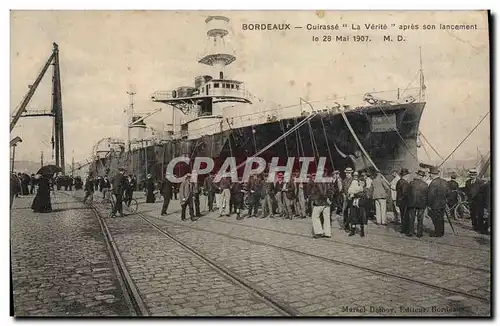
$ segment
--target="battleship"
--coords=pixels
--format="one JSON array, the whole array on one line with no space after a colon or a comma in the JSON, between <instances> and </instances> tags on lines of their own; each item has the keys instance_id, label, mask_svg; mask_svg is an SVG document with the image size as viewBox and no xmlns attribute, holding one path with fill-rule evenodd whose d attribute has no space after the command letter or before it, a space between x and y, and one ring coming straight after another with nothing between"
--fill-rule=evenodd
<instances>
[{"instance_id":1,"label":"battleship","mask_svg":"<svg viewBox=\"0 0 500 326\"><path fill-rule=\"evenodd\" d=\"M225 39L229 32L230 19L223 16L210 16L205 20L210 47L200 59L198 63L211 67L212 75L195 76L193 86L181 86L168 91L155 91L151 97L151 101L171 107L173 113L183 115L178 131L173 125L172 131L162 139L144 140L145 120L149 116L138 116L129 111L129 134L127 143L117 140L107 139L108 146L102 150L96 145L89 167L89 173L98 176L115 173L119 166L125 167L141 181L149 173L159 180L163 179L168 162L175 157L211 157L215 162L215 172L228 156L235 157L238 163L244 162L248 157L259 156L270 162L271 157L279 157L280 164L285 165L289 157L312 157L316 163L320 157L326 157L326 171L341 170L350 167L357 171L374 167L386 175L404 167L412 171L418 169L417 149L419 145L419 124L425 104L423 73L420 65L420 86L410 90L417 94L407 95L410 89L390 93L392 98L383 97L384 92L362 93L356 101L348 102L349 97L314 101L298 98L296 105L284 106L267 104L250 93L243 82L226 76L225 68L236 60L236 56L229 51ZM174 172L180 177L191 170L191 166L178 164ZM296 158L294 169L299 170L299 162ZM309 167L314 170L317 165L313 164Z\"/></svg>"}]
</instances>

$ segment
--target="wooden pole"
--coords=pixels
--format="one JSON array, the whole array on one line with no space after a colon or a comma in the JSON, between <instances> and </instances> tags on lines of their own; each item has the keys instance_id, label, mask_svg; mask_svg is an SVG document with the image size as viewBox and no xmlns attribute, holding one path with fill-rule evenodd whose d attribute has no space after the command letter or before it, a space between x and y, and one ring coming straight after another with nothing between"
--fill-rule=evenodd
<instances>
[{"instance_id":1,"label":"wooden pole","mask_svg":"<svg viewBox=\"0 0 500 326\"><path fill-rule=\"evenodd\" d=\"M11 173L14 173L15 159L15 153L16 145L12 145L13 150L12 153L11 171Z\"/></svg>"}]
</instances>

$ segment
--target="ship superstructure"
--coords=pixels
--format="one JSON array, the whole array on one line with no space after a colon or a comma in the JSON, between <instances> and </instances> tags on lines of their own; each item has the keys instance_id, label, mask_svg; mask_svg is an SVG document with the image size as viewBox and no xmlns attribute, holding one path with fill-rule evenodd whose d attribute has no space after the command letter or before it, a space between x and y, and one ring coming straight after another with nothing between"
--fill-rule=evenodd
<instances>
[{"instance_id":1,"label":"ship superstructure","mask_svg":"<svg viewBox=\"0 0 500 326\"><path fill-rule=\"evenodd\" d=\"M152 96L153 101L170 105L184 114L185 118L181 126L181 138L196 139L196 133L191 131L205 129L204 134L220 132L216 125L224 116L224 108L236 103L242 103L251 104L250 95L246 90L243 82L227 77L225 73L226 67L237 59L225 38L228 34L229 18L222 16L210 16L205 21L207 28L207 38L208 49L198 62L211 67L212 75L204 75L195 77L194 86L182 86L170 91L156 91Z\"/></svg>"},{"instance_id":2,"label":"ship superstructure","mask_svg":"<svg viewBox=\"0 0 500 326\"><path fill-rule=\"evenodd\" d=\"M109 173L111 166L125 165L142 180L146 172L155 174L158 179L163 178L166 166L173 157L180 156L196 157L207 156L216 159L216 167L230 155L241 161L256 154L266 159L277 156L285 161L290 157L315 157L315 163L320 156L328 159L327 170L342 169L349 166L359 170L374 166L387 175L394 169L405 167L411 170L418 168L417 148L418 128L424 106L423 97L423 76L421 71L421 84L416 94L410 95L413 90L405 89L406 96L400 96L400 91L389 93L366 94L355 100L349 97L310 102L298 98L296 105L284 106L262 102L247 91L243 82L227 77L225 68L237 59L225 38L229 32L229 18L222 16L211 16L206 19L208 48L197 62L209 67L212 73L195 77L193 85L180 87L167 91L157 91L152 96L152 101L170 106L182 114L181 124L178 133L174 125L170 138L124 153L112 155L104 161L97 162L91 169L98 174ZM181 175L189 170L188 166L176 171Z\"/></svg>"}]
</instances>

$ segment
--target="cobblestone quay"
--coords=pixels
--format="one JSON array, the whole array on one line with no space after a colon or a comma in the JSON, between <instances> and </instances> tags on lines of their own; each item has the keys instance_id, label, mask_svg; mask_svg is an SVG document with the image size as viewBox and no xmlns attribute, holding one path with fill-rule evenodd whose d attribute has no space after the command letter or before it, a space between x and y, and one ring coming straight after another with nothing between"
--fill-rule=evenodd
<instances>
[{"instance_id":1,"label":"cobblestone quay","mask_svg":"<svg viewBox=\"0 0 500 326\"><path fill-rule=\"evenodd\" d=\"M453 235L448 225L444 238L431 238L426 234L420 239L402 236L395 225L385 227L368 224L366 237L348 237L336 222L332 226L332 239L312 239L310 219L295 220L250 218L238 221L234 216L219 218L217 213L206 213L197 221L180 221L178 200L172 200L167 216L160 216L161 201L146 205L143 193L135 193L139 205L139 213L111 219L105 217L105 222L138 294L149 316L365 316L490 316L490 237L473 232L466 224L455 223L457 234ZM131 315L112 265L98 221L93 212L81 204L83 192L56 193L54 212L50 214L33 214L29 208L31 197L17 199L12 213L12 261L16 315ZM103 217L110 213L104 206L96 204ZM433 224L426 218L426 229ZM202 211L207 206L202 198Z\"/></svg>"},{"instance_id":2,"label":"cobblestone quay","mask_svg":"<svg viewBox=\"0 0 500 326\"><path fill-rule=\"evenodd\" d=\"M42 214L32 212L31 207L33 196L16 198L11 213L11 264L13 300L15 316L108 316L131 315L132 311L126 303L100 226L94 213L71 197L58 193L52 200L54 212Z\"/></svg>"}]
</instances>

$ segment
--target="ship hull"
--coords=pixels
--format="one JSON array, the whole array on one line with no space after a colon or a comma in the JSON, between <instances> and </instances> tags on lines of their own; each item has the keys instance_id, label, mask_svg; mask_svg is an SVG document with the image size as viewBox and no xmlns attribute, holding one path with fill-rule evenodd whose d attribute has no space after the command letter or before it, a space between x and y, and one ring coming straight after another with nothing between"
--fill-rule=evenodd
<instances>
[{"instance_id":1,"label":"ship hull","mask_svg":"<svg viewBox=\"0 0 500 326\"><path fill-rule=\"evenodd\" d=\"M112 173L120 166L124 166L141 180L149 173L161 180L169 161L174 157L183 156L190 157L192 163L196 157L210 157L214 159L216 172L227 157L235 157L238 164L257 153L270 163L272 157L278 157L281 166L286 164L289 157L295 158L294 170L300 169L298 157L312 157L316 160L310 165L313 171L320 156L326 158L326 171L343 170L348 166L358 171L369 168L372 164L363 153L363 148L375 165L383 174L388 175L391 171L406 168L412 171L418 170L417 143L419 124L425 103L410 103L406 104L381 106L369 106L346 112L346 117L356 137L352 133L342 115L337 111L320 112L310 119L304 116L233 129L195 139L179 139L166 141L161 145L154 145L124 153L116 153L98 161L89 169L91 173L101 175ZM174 171L178 176L187 173L191 167L179 163ZM288 136L276 142L277 139L289 130L293 130ZM273 146L261 153L261 149L274 142ZM299 127L294 127L305 119L309 119Z\"/></svg>"}]
</instances>

